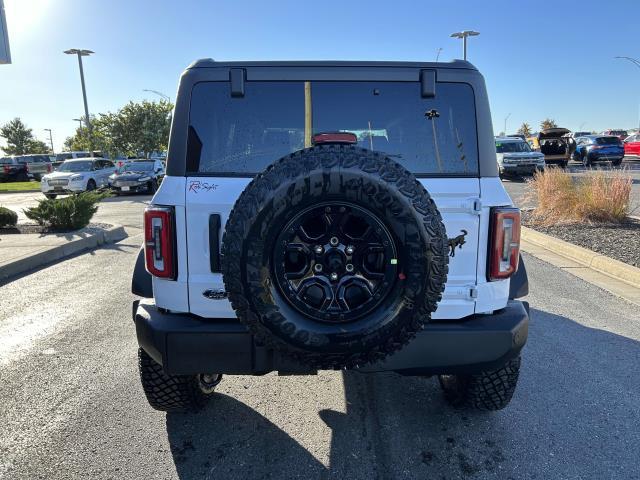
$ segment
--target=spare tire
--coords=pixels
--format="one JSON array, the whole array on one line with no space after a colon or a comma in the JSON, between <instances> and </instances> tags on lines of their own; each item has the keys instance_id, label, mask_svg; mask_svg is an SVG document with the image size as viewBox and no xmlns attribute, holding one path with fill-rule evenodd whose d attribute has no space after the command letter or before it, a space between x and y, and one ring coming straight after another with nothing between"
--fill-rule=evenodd
<instances>
[{"instance_id":1,"label":"spare tire","mask_svg":"<svg viewBox=\"0 0 640 480\"><path fill-rule=\"evenodd\" d=\"M448 270L448 244L444 225L435 204L421 183L405 168L381 153L344 145L322 145L296 152L275 162L249 184L235 203L226 225L222 248L222 271L226 291L240 321L247 325L258 341L315 368L350 368L381 360L407 343L429 320L441 298Z\"/></svg>"}]
</instances>

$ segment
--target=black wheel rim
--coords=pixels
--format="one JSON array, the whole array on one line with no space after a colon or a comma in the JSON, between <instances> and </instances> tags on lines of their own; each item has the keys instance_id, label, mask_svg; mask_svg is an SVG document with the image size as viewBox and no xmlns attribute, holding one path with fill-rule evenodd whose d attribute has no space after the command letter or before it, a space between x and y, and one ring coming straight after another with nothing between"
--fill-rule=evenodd
<instances>
[{"instance_id":1,"label":"black wheel rim","mask_svg":"<svg viewBox=\"0 0 640 480\"><path fill-rule=\"evenodd\" d=\"M398 273L396 246L391 234L375 214L354 204L331 202L317 205L300 212L287 224L278 237L273 256L273 269L275 282L280 292L295 309L313 319L329 322L347 322L362 317L376 308L387 296L394 286Z\"/></svg>"}]
</instances>

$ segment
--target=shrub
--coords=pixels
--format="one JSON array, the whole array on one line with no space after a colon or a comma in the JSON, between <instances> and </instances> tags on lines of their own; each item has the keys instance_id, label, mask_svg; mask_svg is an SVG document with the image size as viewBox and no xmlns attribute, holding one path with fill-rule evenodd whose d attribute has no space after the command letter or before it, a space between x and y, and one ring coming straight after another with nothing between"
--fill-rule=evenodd
<instances>
[{"instance_id":1,"label":"shrub","mask_svg":"<svg viewBox=\"0 0 640 480\"><path fill-rule=\"evenodd\" d=\"M9 227L15 227L17 223L18 218L17 213L5 207L0 207L0 228Z\"/></svg>"},{"instance_id":2,"label":"shrub","mask_svg":"<svg viewBox=\"0 0 640 480\"><path fill-rule=\"evenodd\" d=\"M91 219L98 209L97 203L110 194L104 193L85 192L80 194L60 199L49 199L39 200L38 206L25 210L25 215L30 219L36 221L39 225L47 227L53 230L74 230L82 228L88 225Z\"/></svg>"},{"instance_id":3,"label":"shrub","mask_svg":"<svg viewBox=\"0 0 640 480\"><path fill-rule=\"evenodd\" d=\"M575 178L565 171L555 168L550 168L542 172L536 173L530 183L532 195L537 202L537 206L533 212L532 221L544 225L584 222L619 223L627 219L632 181L631 175L624 171L592 171L580 178Z\"/></svg>"}]
</instances>

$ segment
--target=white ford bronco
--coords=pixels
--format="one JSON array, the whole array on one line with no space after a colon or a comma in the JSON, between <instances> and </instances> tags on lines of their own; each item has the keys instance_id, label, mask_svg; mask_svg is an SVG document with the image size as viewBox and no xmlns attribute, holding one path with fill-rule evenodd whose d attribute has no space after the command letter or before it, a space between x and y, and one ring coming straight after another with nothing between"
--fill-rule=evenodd
<instances>
[{"instance_id":1,"label":"white ford bronco","mask_svg":"<svg viewBox=\"0 0 640 480\"><path fill-rule=\"evenodd\" d=\"M515 300L529 293L526 273L519 254L520 215L499 180L490 110L483 76L468 62L434 63L358 62L219 62L201 59L190 66L181 77L171 131L166 176L145 213L145 242L134 268L132 291L142 299L134 301L133 314L139 345L139 368L143 388L151 407L165 411L198 409L211 398L223 375L314 374L320 369L350 369L365 373L391 371L403 375L437 376L447 401L453 405L489 410L504 409L514 394L528 328L528 304Z\"/></svg>"}]
</instances>

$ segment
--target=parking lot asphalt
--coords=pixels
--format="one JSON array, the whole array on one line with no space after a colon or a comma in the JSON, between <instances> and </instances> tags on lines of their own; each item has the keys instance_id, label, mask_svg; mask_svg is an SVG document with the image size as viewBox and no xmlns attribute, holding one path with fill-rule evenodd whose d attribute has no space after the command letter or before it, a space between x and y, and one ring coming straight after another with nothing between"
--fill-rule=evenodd
<instances>
[{"instance_id":1,"label":"parking lot asphalt","mask_svg":"<svg viewBox=\"0 0 640 480\"><path fill-rule=\"evenodd\" d=\"M529 342L525 348L520 383L510 407L497 413L458 412L445 405L435 379L405 378L392 374L367 375L341 372L322 372L317 376L225 377L214 402L198 414L166 414L154 411L146 403L137 377L135 332L131 319L130 277L135 254L143 238L135 233L117 244L52 265L1 287L0 303L0 478L105 478L235 478L340 478L530 479L640 478L640 375L640 313L629 304L564 272L525 254L530 281L531 324ZM139 227L144 198L111 199L101 215L131 212L131 228Z\"/></svg>"}]
</instances>

